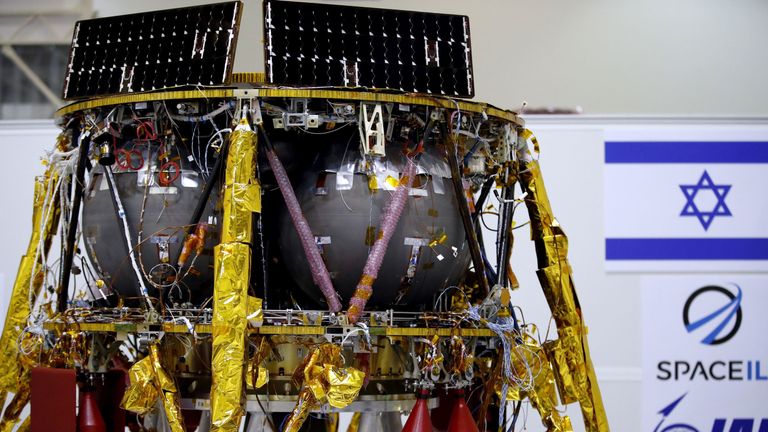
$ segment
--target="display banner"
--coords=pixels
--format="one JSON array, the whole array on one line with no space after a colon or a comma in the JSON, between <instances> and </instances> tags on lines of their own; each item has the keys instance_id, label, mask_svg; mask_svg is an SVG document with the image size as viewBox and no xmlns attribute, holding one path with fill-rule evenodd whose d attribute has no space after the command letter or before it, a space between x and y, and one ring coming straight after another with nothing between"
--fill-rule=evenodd
<instances>
[{"instance_id":1,"label":"display banner","mask_svg":"<svg viewBox=\"0 0 768 432\"><path fill-rule=\"evenodd\" d=\"M669 275L644 277L642 281L643 365L643 432L768 432L768 311L768 276L683 276Z\"/></svg>"},{"instance_id":2,"label":"display banner","mask_svg":"<svg viewBox=\"0 0 768 432\"><path fill-rule=\"evenodd\" d=\"M642 137L624 134L617 138L606 132L605 151L605 247L606 271L768 271L768 194L763 191L768 182L768 132L758 132L736 140L725 132L703 136L699 134L672 134L668 131L660 130L655 133L645 133Z\"/></svg>"}]
</instances>

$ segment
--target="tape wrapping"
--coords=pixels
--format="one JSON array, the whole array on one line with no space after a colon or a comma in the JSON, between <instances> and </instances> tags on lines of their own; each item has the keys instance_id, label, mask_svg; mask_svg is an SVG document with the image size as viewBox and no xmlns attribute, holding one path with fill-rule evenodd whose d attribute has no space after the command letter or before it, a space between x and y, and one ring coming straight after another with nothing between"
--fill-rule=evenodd
<instances>
[{"instance_id":1,"label":"tape wrapping","mask_svg":"<svg viewBox=\"0 0 768 432\"><path fill-rule=\"evenodd\" d=\"M253 307L259 304L252 298L249 302L248 291L251 267L252 213L261 210L260 188L256 175L257 134L251 130L244 119L231 135L225 170L222 206L222 226L221 243L214 248L214 284L212 328L211 432L237 432L244 413L244 400L247 346L248 317L258 320L260 312Z\"/></svg>"}]
</instances>

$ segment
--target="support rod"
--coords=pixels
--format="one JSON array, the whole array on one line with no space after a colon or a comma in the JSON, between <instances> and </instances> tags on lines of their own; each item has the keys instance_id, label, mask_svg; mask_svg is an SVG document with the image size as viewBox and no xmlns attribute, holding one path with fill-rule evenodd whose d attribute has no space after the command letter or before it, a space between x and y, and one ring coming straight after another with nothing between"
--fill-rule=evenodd
<instances>
[{"instance_id":1,"label":"support rod","mask_svg":"<svg viewBox=\"0 0 768 432\"><path fill-rule=\"evenodd\" d=\"M226 140L221 148L218 158L216 160L213 171L206 184L202 194L199 199L187 227L187 234L191 234L195 231L195 226L199 223L208 201L214 186L216 185L218 181L224 166L224 162L226 159L229 140Z\"/></svg>"},{"instance_id":2,"label":"support rod","mask_svg":"<svg viewBox=\"0 0 768 432\"><path fill-rule=\"evenodd\" d=\"M57 308L58 312L64 312L67 307L67 303L69 296L68 289L76 244L75 244L79 220L80 210L83 194L86 163L90 146L90 132L80 133L80 123L76 121L72 127L72 143L78 143L78 160L74 177L74 194L64 250L64 254L62 257L62 268L60 279Z\"/></svg>"},{"instance_id":3,"label":"support rod","mask_svg":"<svg viewBox=\"0 0 768 432\"><path fill-rule=\"evenodd\" d=\"M470 253L475 271L480 281L481 295L486 296L490 291L489 283L486 274L485 266L473 223L468 204L466 200L459 169L456 143L444 124L441 131L446 138L447 157L451 173L452 182L461 218L468 243L469 243Z\"/></svg>"}]
</instances>

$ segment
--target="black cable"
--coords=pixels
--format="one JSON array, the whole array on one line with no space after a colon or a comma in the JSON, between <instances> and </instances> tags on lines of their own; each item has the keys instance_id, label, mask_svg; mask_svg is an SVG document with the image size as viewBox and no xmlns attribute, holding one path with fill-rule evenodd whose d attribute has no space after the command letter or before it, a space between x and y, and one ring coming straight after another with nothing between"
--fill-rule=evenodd
<instances>
[{"instance_id":1,"label":"black cable","mask_svg":"<svg viewBox=\"0 0 768 432\"><path fill-rule=\"evenodd\" d=\"M514 407L512 420L511 421L510 428L507 429L507 432L514 432L515 427L519 414L522 404L521 400L516 402L514 402L515 407Z\"/></svg>"},{"instance_id":2,"label":"black cable","mask_svg":"<svg viewBox=\"0 0 768 432\"><path fill-rule=\"evenodd\" d=\"M229 145L229 140L226 140L220 150L219 156L216 160L213 171L207 182L202 194L199 199L191 217L187 229L187 234L192 234L200 220L207 204L214 186L219 178L224 166L224 160L226 159Z\"/></svg>"},{"instance_id":3,"label":"black cable","mask_svg":"<svg viewBox=\"0 0 768 432\"><path fill-rule=\"evenodd\" d=\"M473 221L476 225L478 219L482 213L482 209L492 187L495 182L495 176L490 176L485 182L481 188L480 195L479 195L475 205L475 213L473 216Z\"/></svg>"},{"instance_id":4,"label":"black cable","mask_svg":"<svg viewBox=\"0 0 768 432\"><path fill-rule=\"evenodd\" d=\"M57 299L57 311L61 313L66 312L69 295L68 291L71 271L73 263L76 237L78 225L81 204L83 197L83 189L86 165L88 158L88 153L90 146L90 137L87 132L81 139L80 126L79 121L76 121L72 127L72 144L78 143L79 149L76 171L73 177L74 183L74 194L71 213L69 220L66 240L62 257L62 268L60 276L59 292Z\"/></svg>"}]
</instances>

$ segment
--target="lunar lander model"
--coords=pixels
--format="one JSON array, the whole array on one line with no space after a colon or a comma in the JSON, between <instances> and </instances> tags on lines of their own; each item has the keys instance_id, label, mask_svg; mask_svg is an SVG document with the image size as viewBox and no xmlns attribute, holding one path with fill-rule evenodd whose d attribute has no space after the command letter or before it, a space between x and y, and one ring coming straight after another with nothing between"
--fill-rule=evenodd
<instances>
[{"instance_id":1,"label":"lunar lander model","mask_svg":"<svg viewBox=\"0 0 768 432\"><path fill-rule=\"evenodd\" d=\"M33 234L20 266L0 345L3 364L0 390L15 394L0 423L2 430L12 430L30 399L32 413L21 425L32 430L94 431L155 430L185 431L338 430L339 413L352 413L350 430L399 430L402 415L410 413L404 430L515 430L523 400L531 402L549 431L572 431L570 420L556 409L559 403L579 402L587 431L608 430L567 257L568 241L553 215L535 155L539 145L515 113L465 99L474 93L468 17L266 0L264 4L266 74L231 73L242 3L237 2L82 21L76 26L63 96L73 102L56 113L63 132L44 160L45 172L35 183ZM542 341L534 326L520 319L513 291L518 286L510 264L515 208L527 206L539 267L537 273L557 327L557 339ZM481 221L493 200L497 237L483 236Z\"/></svg>"}]
</instances>

